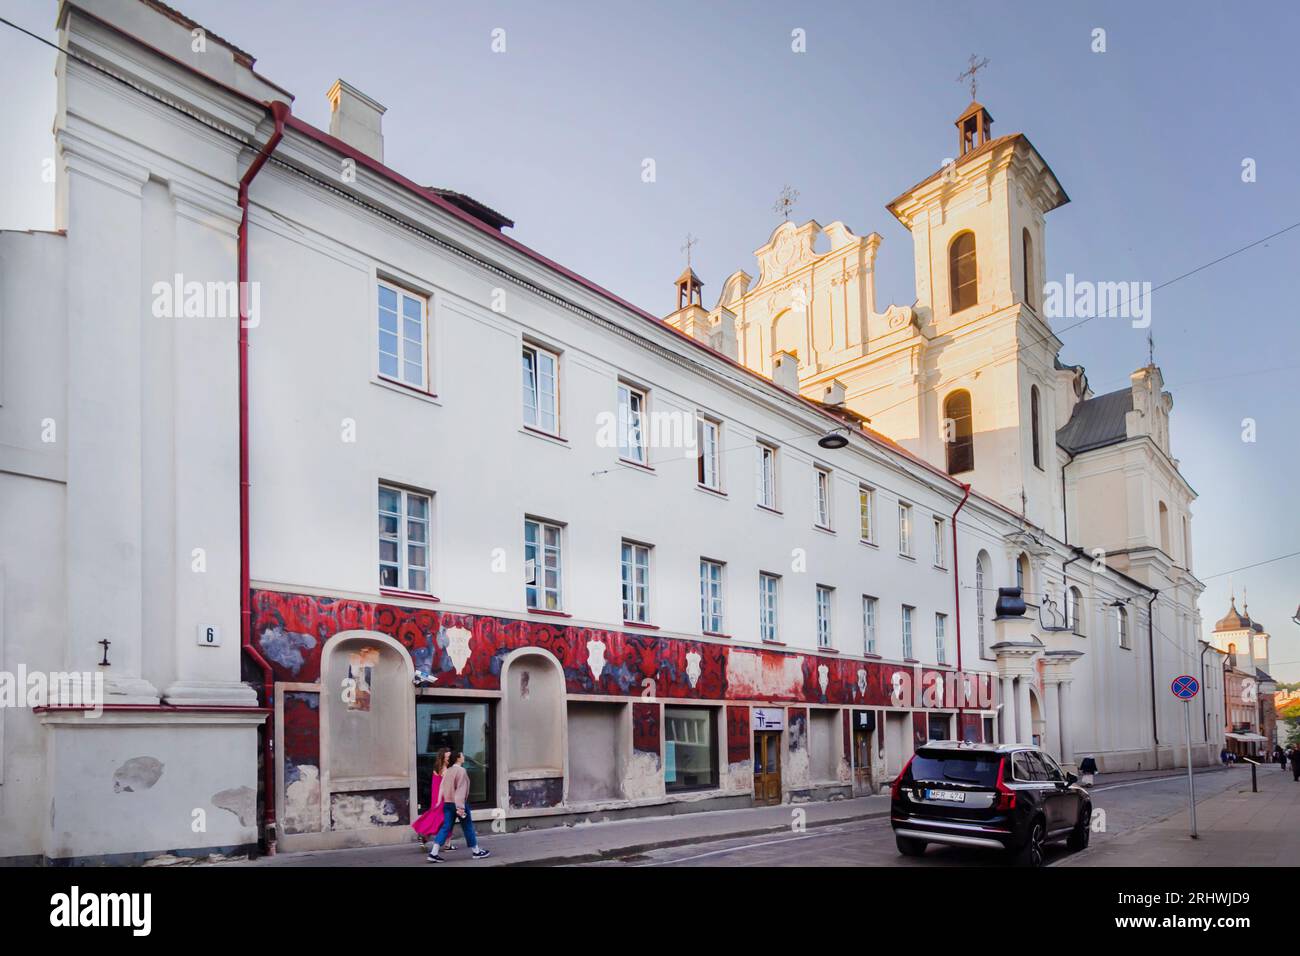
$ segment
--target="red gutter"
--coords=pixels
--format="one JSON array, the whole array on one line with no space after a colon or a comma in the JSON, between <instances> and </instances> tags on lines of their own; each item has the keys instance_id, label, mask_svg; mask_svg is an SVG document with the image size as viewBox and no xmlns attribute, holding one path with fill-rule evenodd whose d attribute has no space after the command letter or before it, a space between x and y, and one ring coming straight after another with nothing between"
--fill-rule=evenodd
<instances>
[{"instance_id":1,"label":"red gutter","mask_svg":"<svg viewBox=\"0 0 1300 956\"><path fill-rule=\"evenodd\" d=\"M960 581L958 557L957 517L971 495L971 485L963 482L964 495L952 514L953 579L954 583L954 616L956 623L956 656L957 672L962 686L958 695L957 710L958 721L957 732L957 739L961 739L962 730L961 723L967 697L967 686L962 664L961 621L960 612Z\"/></svg>"},{"instance_id":2,"label":"red gutter","mask_svg":"<svg viewBox=\"0 0 1300 956\"><path fill-rule=\"evenodd\" d=\"M252 162L239 182L238 199L241 215L238 231L238 285L240 300L240 319L238 332L239 458L240 566L241 648L263 673L262 702L267 709L273 707L273 675L270 665L252 643L251 575L250 570L249 470L248 293L249 270L248 257L248 188L283 137L286 119L290 114L290 106L277 100L268 105L275 124L272 134ZM263 727L263 753L264 837L268 856L276 853L276 825L273 762L274 758L272 727Z\"/></svg>"}]
</instances>

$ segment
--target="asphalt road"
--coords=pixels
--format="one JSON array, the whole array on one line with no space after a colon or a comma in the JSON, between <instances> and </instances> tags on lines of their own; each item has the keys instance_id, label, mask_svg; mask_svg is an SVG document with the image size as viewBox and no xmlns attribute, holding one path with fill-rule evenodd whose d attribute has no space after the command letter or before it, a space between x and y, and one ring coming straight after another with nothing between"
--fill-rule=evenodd
<instances>
[{"instance_id":1,"label":"asphalt road","mask_svg":"<svg viewBox=\"0 0 1300 956\"><path fill-rule=\"evenodd\" d=\"M902 857L897 851L888 818L881 818L809 829L802 833L737 838L663 849L591 865L604 866L985 866L1003 862L995 854L970 848L930 846L921 858ZM1104 829L1093 832L1092 843L1097 846L1119 834L1163 818L1187 806L1187 777L1180 776L1099 786L1092 790L1094 807L1105 812ZM1198 801L1240 784L1244 771L1236 770L1198 774L1196 781ZM1047 848L1047 866L1069 855L1062 843Z\"/></svg>"}]
</instances>

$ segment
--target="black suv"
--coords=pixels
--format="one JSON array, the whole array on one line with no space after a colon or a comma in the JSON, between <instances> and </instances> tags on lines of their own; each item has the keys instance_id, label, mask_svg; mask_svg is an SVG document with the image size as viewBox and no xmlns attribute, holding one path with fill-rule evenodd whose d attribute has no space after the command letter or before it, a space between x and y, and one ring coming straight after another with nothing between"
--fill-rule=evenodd
<instances>
[{"instance_id":1,"label":"black suv","mask_svg":"<svg viewBox=\"0 0 1300 956\"><path fill-rule=\"evenodd\" d=\"M1047 841L1065 838L1070 850L1081 850L1089 844L1092 809L1089 792L1077 784L1077 776L1064 772L1049 754L1033 746L934 741L920 747L891 786L891 820L899 853L910 856L922 855L928 843L1003 849L1014 863L1039 867L1043 861L1043 846Z\"/></svg>"}]
</instances>

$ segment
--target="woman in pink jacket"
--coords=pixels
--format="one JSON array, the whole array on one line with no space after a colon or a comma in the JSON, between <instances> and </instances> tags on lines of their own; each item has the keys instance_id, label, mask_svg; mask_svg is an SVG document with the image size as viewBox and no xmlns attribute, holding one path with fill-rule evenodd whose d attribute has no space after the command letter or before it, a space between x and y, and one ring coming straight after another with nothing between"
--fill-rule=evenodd
<instances>
[{"instance_id":1,"label":"woman in pink jacket","mask_svg":"<svg viewBox=\"0 0 1300 956\"><path fill-rule=\"evenodd\" d=\"M436 754L431 781L431 795L429 809L410 824L420 837L420 846L424 846L427 838L440 830L444 817L444 805L440 797L442 776L445 772L450 754L449 749L442 749ZM450 851L456 849L450 843L442 849Z\"/></svg>"},{"instance_id":2,"label":"woman in pink jacket","mask_svg":"<svg viewBox=\"0 0 1300 956\"><path fill-rule=\"evenodd\" d=\"M432 839L431 848L427 856L427 862L441 863L443 859L439 852L442 845L449 840L453 826L459 821L474 860L489 857L490 851L479 846L468 801L470 783L467 771L463 769L464 754L458 751L452 751L449 756L440 792L444 812L442 826Z\"/></svg>"}]
</instances>

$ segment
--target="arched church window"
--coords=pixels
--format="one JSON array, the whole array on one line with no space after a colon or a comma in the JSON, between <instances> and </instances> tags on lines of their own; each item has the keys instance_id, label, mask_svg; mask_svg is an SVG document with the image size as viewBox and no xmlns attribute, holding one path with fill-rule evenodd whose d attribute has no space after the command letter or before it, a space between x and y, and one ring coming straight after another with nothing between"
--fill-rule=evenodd
<instances>
[{"instance_id":1,"label":"arched church window","mask_svg":"<svg viewBox=\"0 0 1300 956\"><path fill-rule=\"evenodd\" d=\"M957 235L952 241L949 248L950 290L950 311L955 313L974 305L978 299L978 289L976 247L974 232L966 231Z\"/></svg>"},{"instance_id":2,"label":"arched church window","mask_svg":"<svg viewBox=\"0 0 1300 956\"><path fill-rule=\"evenodd\" d=\"M1034 467L1043 470L1040 435L1040 423L1041 417L1039 388L1034 384L1030 392L1031 408L1032 456Z\"/></svg>"},{"instance_id":3,"label":"arched church window","mask_svg":"<svg viewBox=\"0 0 1300 956\"><path fill-rule=\"evenodd\" d=\"M1035 298L1033 294L1034 280L1033 242L1029 231L1026 227L1022 232L1023 272L1022 282L1023 286L1023 300L1030 309L1035 308Z\"/></svg>"},{"instance_id":4,"label":"arched church window","mask_svg":"<svg viewBox=\"0 0 1300 956\"><path fill-rule=\"evenodd\" d=\"M1030 578L1029 569L1029 561L1026 555L1022 552L1017 558L1015 567L1016 577L1016 585L1021 591L1023 595L1027 587Z\"/></svg>"},{"instance_id":5,"label":"arched church window","mask_svg":"<svg viewBox=\"0 0 1300 956\"><path fill-rule=\"evenodd\" d=\"M1068 623L1076 635L1084 636L1085 632L1083 628L1083 598L1079 587L1069 587L1067 607Z\"/></svg>"},{"instance_id":6,"label":"arched church window","mask_svg":"<svg viewBox=\"0 0 1300 956\"><path fill-rule=\"evenodd\" d=\"M1162 500L1158 504L1159 531L1161 548L1167 555L1171 553L1170 538L1169 513L1167 506Z\"/></svg>"},{"instance_id":7,"label":"arched church window","mask_svg":"<svg viewBox=\"0 0 1300 956\"><path fill-rule=\"evenodd\" d=\"M948 474L954 474L969 471L974 469L973 422L971 396L967 390L956 390L947 397L944 404L945 436Z\"/></svg>"}]
</instances>

